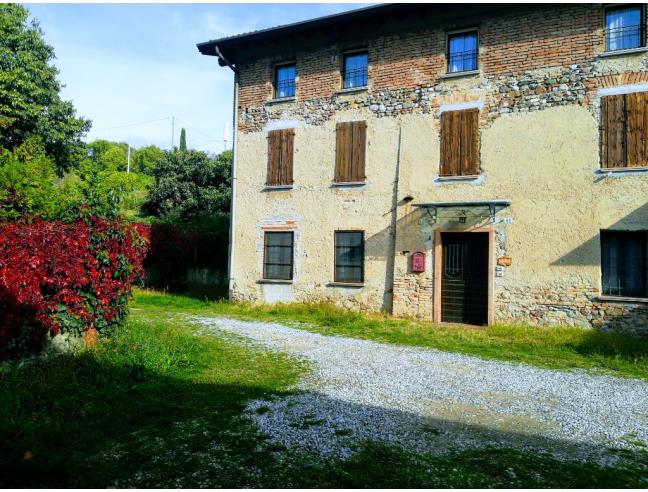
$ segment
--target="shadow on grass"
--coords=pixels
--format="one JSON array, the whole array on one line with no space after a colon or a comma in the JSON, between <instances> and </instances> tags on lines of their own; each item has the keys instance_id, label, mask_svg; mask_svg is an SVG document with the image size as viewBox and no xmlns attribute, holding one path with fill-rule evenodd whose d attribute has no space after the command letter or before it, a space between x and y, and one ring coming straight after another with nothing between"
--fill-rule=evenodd
<instances>
[{"instance_id":1,"label":"shadow on grass","mask_svg":"<svg viewBox=\"0 0 648 492\"><path fill-rule=\"evenodd\" d=\"M536 486L595 487L645 485L641 478L647 464L645 456L627 452L628 467L606 467L573 461L562 462L541 454L531 454L506 448L460 451L437 457L412 455L381 443L370 443L350 460L343 462L320 460L306 452L290 451L266 440L243 413L245 404L252 399L267 399L270 395L287 396L287 392L274 390L271 384L215 384L204 382L200 373L192 370L190 359L184 376L171 377L149 370L141 364L113 364L89 354L63 356L12 369L0 377L0 487L97 488L110 486L167 487L318 487ZM341 414L388 412L388 420L420 423L421 417L403 412L330 400L324 404L340 408ZM482 430L427 418L425 424L431 429L443 429L443 437L452 450L452 440ZM503 433L497 438L511 443L520 437L514 433ZM541 444L548 448L565 447L567 443L546 441Z\"/></svg>"}]
</instances>

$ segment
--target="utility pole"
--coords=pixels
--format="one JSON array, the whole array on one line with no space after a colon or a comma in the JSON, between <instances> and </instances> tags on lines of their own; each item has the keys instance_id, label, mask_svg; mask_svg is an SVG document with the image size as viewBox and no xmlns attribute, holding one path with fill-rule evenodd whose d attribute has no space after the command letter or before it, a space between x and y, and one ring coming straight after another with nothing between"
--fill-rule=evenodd
<instances>
[{"instance_id":1,"label":"utility pole","mask_svg":"<svg viewBox=\"0 0 648 492\"><path fill-rule=\"evenodd\" d=\"M171 150L173 150L174 146L174 130L175 120L175 116L172 116L172 127L171 144Z\"/></svg>"},{"instance_id":2,"label":"utility pole","mask_svg":"<svg viewBox=\"0 0 648 492\"><path fill-rule=\"evenodd\" d=\"M130 135L128 140L127 159L127 173L130 173L130 160L131 152L130 139Z\"/></svg>"},{"instance_id":3,"label":"utility pole","mask_svg":"<svg viewBox=\"0 0 648 492\"><path fill-rule=\"evenodd\" d=\"M228 150L228 127L227 122L225 122L224 127L223 139L224 145L224 149L225 151Z\"/></svg>"}]
</instances>

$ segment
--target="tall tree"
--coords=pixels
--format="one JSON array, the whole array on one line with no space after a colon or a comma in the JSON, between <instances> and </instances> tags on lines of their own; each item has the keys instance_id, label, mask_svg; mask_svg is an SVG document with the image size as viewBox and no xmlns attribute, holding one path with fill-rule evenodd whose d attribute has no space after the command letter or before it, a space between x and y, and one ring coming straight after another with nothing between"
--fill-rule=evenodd
<instances>
[{"instance_id":1,"label":"tall tree","mask_svg":"<svg viewBox=\"0 0 648 492\"><path fill-rule=\"evenodd\" d=\"M182 151L187 151L186 134L185 128L181 129L180 139L179 150Z\"/></svg>"},{"instance_id":2,"label":"tall tree","mask_svg":"<svg viewBox=\"0 0 648 492\"><path fill-rule=\"evenodd\" d=\"M58 72L52 62L55 57L53 48L43 40L43 34L36 21L28 22L29 12L24 6L13 4L0 4L0 147L13 150L33 136L39 136L42 141L46 155L53 158L60 172L70 167L72 163L82 155L84 147L80 139L90 129L91 121L76 116L76 112L71 102L62 100L60 96L61 85L57 78Z\"/></svg>"}]
</instances>

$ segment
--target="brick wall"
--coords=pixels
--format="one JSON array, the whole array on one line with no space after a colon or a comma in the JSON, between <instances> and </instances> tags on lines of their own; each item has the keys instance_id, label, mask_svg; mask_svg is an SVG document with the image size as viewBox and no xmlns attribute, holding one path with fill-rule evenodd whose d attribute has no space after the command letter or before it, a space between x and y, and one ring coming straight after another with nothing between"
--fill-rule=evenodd
<instances>
[{"instance_id":1,"label":"brick wall","mask_svg":"<svg viewBox=\"0 0 648 492\"><path fill-rule=\"evenodd\" d=\"M516 75L531 70L588 63L604 49L604 11L602 5L568 5L532 6L504 11L477 20L471 25L479 29L480 48L479 63L482 75L496 77L509 73ZM297 54L297 69L298 73L297 102L332 96L341 86L342 53L347 49L365 45L369 53L369 70L370 90L374 92L389 89L410 89L437 83L446 72L446 29L456 25L449 24L426 29L408 30L405 25L402 32L363 40L361 44L340 43ZM262 106L272 95L273 65L286 59L279 52L273 58L266 58L241 66L239 106L244 109ZM463 22L463 26L472 26Z\"/></svg>"}]
</instances>

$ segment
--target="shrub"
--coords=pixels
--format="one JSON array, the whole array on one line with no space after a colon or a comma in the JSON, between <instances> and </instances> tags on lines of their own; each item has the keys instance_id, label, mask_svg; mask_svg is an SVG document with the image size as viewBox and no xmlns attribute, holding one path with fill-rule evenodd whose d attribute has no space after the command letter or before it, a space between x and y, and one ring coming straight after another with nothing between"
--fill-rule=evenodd
<instances>
[{"instance_id":1,"label":"shrub","mask_svg":"<svg viewBox=\"0 0 648 492\"><path fill-rule=\"evenodd\" d=\"M37 219L10 223L0 221L0 359L38 348L48 334L63 332L79 334L93 326L101 333L107 333L122 322L127 312L126 306L133 281L143 274L142 265L148 245L148 229L138 224L128 225L118 220L110 221L91 216L69 223Z\"/></svg>"}]
</instances>

